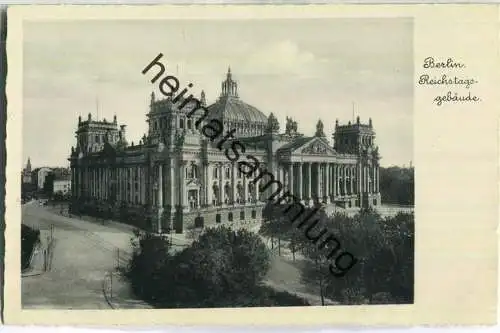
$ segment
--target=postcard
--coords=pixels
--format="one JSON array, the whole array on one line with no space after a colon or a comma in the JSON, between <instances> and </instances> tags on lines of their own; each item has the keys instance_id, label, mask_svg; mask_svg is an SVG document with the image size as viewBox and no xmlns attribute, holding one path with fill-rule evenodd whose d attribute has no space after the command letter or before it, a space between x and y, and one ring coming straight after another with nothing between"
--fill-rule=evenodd
<instances>
[{"instance_id":1,"label":"postcard","mask_svg":"<svg viewBox=\"0 0 500 333\"><path fill-rule=\"evenodd\" d=\"M5 315L6 324L69 325L261 325L270 326L494 324L496 320L497 289L498 151L500 48L497 5L347 5L267 6L198 5L194 6L11 6L7 14L7 115Z\"/></svg>"}]
</instances>

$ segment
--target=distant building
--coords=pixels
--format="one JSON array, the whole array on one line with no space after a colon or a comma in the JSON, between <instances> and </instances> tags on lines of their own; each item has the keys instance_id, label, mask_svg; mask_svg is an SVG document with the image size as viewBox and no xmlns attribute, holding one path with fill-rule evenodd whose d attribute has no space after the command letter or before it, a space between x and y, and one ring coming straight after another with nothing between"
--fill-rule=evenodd
<instances>
[{"instance_id":1,"label":"distant building","mask_svg":"<svg viewBox=\"0 0 500 333\"><path fill-rule=\"evenodd\" d=\"M28 158L26 166L22 171L22 176L21 174L22 180L22 184L31 184L32 182L32 168L30 158Z\"/></svg>"},{"instance_id":2,"label":"distant building","mask_svg":"<svg viewBox=\"0 0 500 333\"><path fill-rule=\"evenodd\" d=\"M46 178L52 171L52 169L47 167L40 167L42 168L38 168L34 169L32 176L32 182L36 185L38 190L43 190Z\"/></svg>"},{"instance_id":3,"label":"distant building","mask_svg":"<svg viewBox=\"0 0 500 333\"><path fill-rule=\"evenodd\" d=\"M54 194L59 193L63 193L61 194L66 195L70 193L71 187L71 181L69 176L67 179L54 179L53 182L53 192Z\"/></svg>"}]
</instances>

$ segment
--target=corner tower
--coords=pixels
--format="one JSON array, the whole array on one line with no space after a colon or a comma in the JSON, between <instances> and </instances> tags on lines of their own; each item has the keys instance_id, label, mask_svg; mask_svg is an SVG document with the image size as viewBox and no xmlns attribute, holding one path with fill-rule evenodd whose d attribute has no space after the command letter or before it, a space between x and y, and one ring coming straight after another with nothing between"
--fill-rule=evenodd
<instances>
[{"instance_id":1,"label":"corner tower","mask_svg":"<svg viewBox=\"0 0 500 333\"><path fill-rule=\"evenodd\" d=\"M335 126L335 132L333 136L334 148L340 153L360 154L361 152L366 151L368 148L375 149L375 132L373 129L373 125L370 117L368 124L361 124L359 115L353 125L350 121L347 125L340 125L337 119Z\"/></svg>"},{"instance_id":2,"label":"corner tower","mask_svg":"<svg viewBox=\"0 0 500 333\"><path fill-rule=\"evenodd\" d=\"M118 129L117 119L115 115L112 122L103 119L102 121L94 120L89 112L87 121L82 121L81 115L78 120L78 127L76 132L77 144L77 151L85 154L102 150L105 143L115 145L124 137L125 133Z\"/></svg>"}]
</instances>

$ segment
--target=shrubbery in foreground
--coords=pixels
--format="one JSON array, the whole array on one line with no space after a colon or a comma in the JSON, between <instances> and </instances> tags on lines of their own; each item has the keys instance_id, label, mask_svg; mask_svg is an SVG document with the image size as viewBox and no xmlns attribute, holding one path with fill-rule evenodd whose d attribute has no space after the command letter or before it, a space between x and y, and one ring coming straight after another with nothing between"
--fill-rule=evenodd
<instances>
[{"instance_id":1,"label":"shrubbery in foreground","mask_svg":"<svg viewBox=\"0 0 500 333\"><path fill-rule=\"evenodd\" d=\"M40 231L34 229L22 224L21 227L21 269L25 270L29 266L32 253L37 242L39 242L40 235Z\"/></svg>"},{"instance_id":2,"label":"shrubbery in foreground","mask_svg":"<svg viewBox=\"0 0 500 333\"><path fill-rule=\"evenodd\" d=\"M283 213L283 206L277 206L270 203L265 210L265 220L260 231L264 236L276 238L285 243L293 253L301 253L308 259L302 270L302 278L305 283L316 286L321 299L329 298L342 304L391 304L413 303L414 285L414 214L399 214L393 217L381 217L377 212L370 209L364 210L352 217L342 214L329 216L320 211L301 229L296 228L288 215ZM334 277L329 270L328 250L321 250L305 236L305 229L316 220L318 221L309 234L315 237L321 234L322 230L328 230L330 234L335 236L339 246L338 252L344 249L352 253L357 263L342 277ZM335 247L335 241L329 242ZM345 261L339 265L346 266Z\"/></svg>"},{"instance_id":3,"label":"shrubbery in foreground","mask_svg":"<svg viewBox=\"0 0 500 333\"><path fill-rule=\"evenodd\" d=\"M273 306L298 306L309 305L306 301L285 292L277 292L261 284L270 267L270 254L258 235L245 230L235 231L225 227L212 228L208 229L189 247L175 254L170 251L169 241L165 238L149 234L138 234L133 244L134 252L126 275L129 280L136 295L158 307L167 308L230 307Z\"/></svg>"}]
</instances>

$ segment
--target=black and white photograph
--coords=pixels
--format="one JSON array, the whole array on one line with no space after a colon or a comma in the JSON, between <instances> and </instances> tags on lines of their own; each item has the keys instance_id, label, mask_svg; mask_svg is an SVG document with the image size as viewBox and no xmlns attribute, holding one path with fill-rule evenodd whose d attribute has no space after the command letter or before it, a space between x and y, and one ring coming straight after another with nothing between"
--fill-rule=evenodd
<instances>
[{"instance_id":1,"label":"black and white photograph","mask_svg":"<svg viewBox=\"0 0 500 333\"><path fill-rule=\"evenodd\" d=\"M25 22L24 27L23 127L22 214L22 308L65 309L191 308L360 305L365 304L413 304L414 238L413 93L413 24L411 19L337 19L296 20L82 21Z\"/></svg>"},{"instance_id":2,"label":"black and white photograph","mask_svg":"<svg viewBox=\"0 0 500 333\"><path fill-rule=\"evenodd\" d=\"M207 6L32 6L11 8L8 13L7 46L7 75L5 315L8 323L56 325L259 325L266 326L481 324L492 322L496 315L498 188L498 111L498 12L487 6Z\"/></svg>"}]
</instances>

